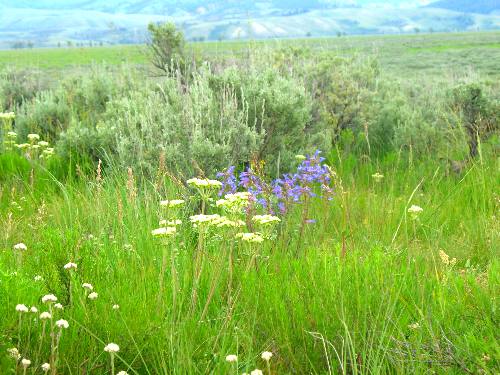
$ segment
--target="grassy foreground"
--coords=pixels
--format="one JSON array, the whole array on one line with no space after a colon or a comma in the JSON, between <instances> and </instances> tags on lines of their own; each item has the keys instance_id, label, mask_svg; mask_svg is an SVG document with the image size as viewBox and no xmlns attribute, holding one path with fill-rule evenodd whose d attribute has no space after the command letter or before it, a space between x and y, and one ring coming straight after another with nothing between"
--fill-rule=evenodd
<instances>
[{"instance_id":1,"label":"grassy foreground","mask_svg":"<svg viewBox=\"0 0 500 375\"><path fill-rule=\"evenodd\" d=\"M498 160L491 156L469 167L461 176L449 172L445 166L432 161L414 163L394 154L378 165L339 159L332 154L328 161L337 173L334 200L314 203L309 212L310 222L301 236L303 217L301 206L285 217L276 229L276 239L258 244L244 244L220 229L206 234L200 247L200 232L189 223L189 217L200 212L199 198L195 191L166 176L160 167L156 181L144 181L126 172L106 167L96 177L75 179L66 176L55 161L47 170L9 153L0 158L0 373L23 373L22 365L3 353L12 346L32 362L25 373L43 373L39 366L51 357L50 329L60 340L55 351L58 374L115 374L124 369L130 374L239 374L257 369L269 374L498 373L500 357L498 330L499 260L498 184L500 178ZM151 235L164 213L158 202L167 199L184 198L187 204L174 215L183 221L176 236L165 241ZM64 308L51 310L53 316L44 333L39 314L49 308L40 298L52 292ZM38 307L38 313L17 313L16 304ZM416 220L408 214L408 208L414 204L424 208ZM81 284L90 282L98 296L92 301ZM113 357L103 349L111 341L121 348ZM52 328L58 318L68 320L69 328ZM230 353L239 356L236 364L224 360ZM28 250L19 252L12 247L23 241ZM263 351L274 353L268 363L260 357ZM77 269L63 269L69 261L78 264ZM379 183L371 176L377 172L385 175ZM208 207L208 213L219 212L217 207ZM195 281L197 269L201 269L198 285Z\"/></svg>"}]
</instances>

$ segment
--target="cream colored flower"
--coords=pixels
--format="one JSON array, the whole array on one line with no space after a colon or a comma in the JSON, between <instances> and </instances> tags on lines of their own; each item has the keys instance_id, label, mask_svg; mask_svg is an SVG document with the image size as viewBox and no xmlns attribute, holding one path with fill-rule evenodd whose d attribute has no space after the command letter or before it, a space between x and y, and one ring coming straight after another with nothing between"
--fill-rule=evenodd
<instances>
[{"instance_id":1,"label":"cream colored flower","mask_svg":"<svg viewBox=\"0 0 500 375\"><path fill-rule=\"evenodd\" d=\"M39 317L41 321L42 320L48 320L52 318L51 314L48 312L42 312Z\"/></svg>"},{"instance_id":2,"label":"cream colored flower","mask_svg":"<svg viewBox=\"0 0 500 375\"><path fill-rule=\"evenodd\" d=\"M163 227L161 228L155 229L151 232L154 237L162 237L171 236L175 235L177 231L176 227Z\"/></svg>"},{"instance_id":3,"label":"cream colored flower","mask_svg":"<svg viewBox=\"0 0 500 375\"><path fill-rule=\"evenodd\" d=\"M384 176L384 175L379 173L378 171L377 173L373 174L372 177L376 182L381 182L383 180Z\"/></svg>"},{"instance_id":4,"label":"cream colored flower","mask_svg":"<svg viewBox=\"0 0 500 375\"><path fill-rule=\"evenodd\" d=\"M23 358L21 361L22 366L26 369L28 367L31 365L31 361L29 359Z\"/></svg>"},{"instance_id":5,"label":"cream colored flower","mask_svg":"<svg viewBox=\"0 0 500 375\"><path fill-rule=\"evenodd\" d=\"M70 262L64 265L64 269L69 270L74 269L76 270L78 266L77 265L76 263Z\"/></svg>"},{"instance_id":6,"label":"cream colored flower","mask_svg":"<svg viewBox=\"0 0 500 375\"><path fill-rule=\"evenodd\" d=\"M160 206L165 207L171 208L172 207L177 207L182 205L185 204L185 200L180 199L177 199L173 200L164 200L160 201Z\"/></svg>"},{"instance_id":7,"label":"cream colored flower","mask_svg":"<svg viewBox=\"0 0 500 375\"><path fill-rule=\"evenodd\" d=\"M36 141L40 139L40 136L37 134L28 134L27 138L32 142Z\"/></svg>"},{"instance_id":8,"label":"cream colored flower","mask_svg":"<svg viewBox=\"0 0 500 375\"><path fill-rule=\"evenodd\" d=\"M98 294L97 292L93 292L88 295L88 299L93 300L97 299L98 298Z\"/></svg>"},{"instance_id":9,"label":"cream colored flower","mask_svg":"<svg viewBox=\"0 0 500 375\"><path fill-rule=\"evenodd\" d=\"M117 310L121 307L117 304L114 304L112 307L113 310Z\"/></svg>"},{"instance_id":10,"label":"cream colored flower","mask_svg":"<svg viewBox=\"0 0 500 375\"><path fill-rule=\"evenodd\" d=\"M61 319L55 322L56 326L62 329L63 328L67 329L69 327L69 323L65 320L63 319Z\"/></svg>"},{"instance_id":11,"label":"cream colored flower","mask_svg":"<svg viewBox=\"0 0 500 375\"><path fill-rule=\"evenodd\" d=\"M61 310L63 309L63 305L60 303L56 303L55 305L54 303L54 308L57 309Z\"/></svg>"},{"instance_id":12,"label":"cream colored flower","mask_svg":"<svg viewBox=\"0 0 500 375\"><path fill-rule=\"evenodd\" d=\"M181 220L175 219L177 220L161 220L159 223L160 226L164 227L171 226L175 226L182 225L182 220Z\"/></svg>"},{"instance_id":13,"label":"cream colored flower","mask_svg":"<svg viewBox=\"0 0 500 375\"><path fill-rule=\"evenodd\" d=\"M226 357L226 361L231 363L236 362L237 362L238 358L236 355L230 354L232 355L227 355Z\"/></svg>"},{"instance_id":14,"label":"cream colored flower","mask_svg":"<svg viewBox=\"0 0 500 375\"><path fill-rule=\"evenodd\" d=\"M295 157L296 160L302 161L306 159L306 156L305 156L301 154L297 155Z\"/></svg>"},{"instance_id":15,"label":"cream colored flower","mask_svg":"<svg viewBox=\"0 0 500 375\"><path fill-rule=\"evenodd\" d=\"M423 213L423 208L420 207L416 205L412 205L408 210L408 214L409 213L415 217L419 215L422 211Z\"/></svg>"},{"instance_id":16,"label":"cream colored flower","mask_svg":"<svg viewBox=\"0 0 500 375\"><path fill-rule=\"evenodd\" d=\"M190 217L190 219L191 223L199 225L206 224L210 224L216 220L220 219L220 215L216 214L210 215L198 214L200 215L195 215Z\"/></svg>"},{"instance_id":17,"label":"cream colored flower","mask_svg":"<svg viewBox=\"0 0 500 375\"><path fill-rule=\"evenodd\" d=\"M49 145L49 143L45 141L41 141L37 143L39 144L38 145L43 148L46 147L50 146Z\"/></svg>"},{"instance_id":18,"label":"cream colored flower","mask_svg":"<svg viewBox=\"0 0 500 375\"><path fill-rule=\"evenodd\" d=\"M281 222L281 219L276 216L270 215L256 215L252 217L252 220L258 224L263 225L273 224Z\"/></svg>"},{"instance_id":19,"label":"cream colored flower","mask_svg":"<svg viewBox=\"0 0 500 375\"><path fill-rule=\"evenodd\" d=\"M38 311L38 309L34 306L33 306L30 308L30 312L35 313L39 312Z\"/></svg>"},{"instance_id":20,"label":"cream colored flower","mask_svg":"<svg viewBox=\"0 0 500 375\"><path fill-rule=\"evenodd\" d=\"M49 294L42 297L42 303L52 303L57 301L57 297L56 296L52 294Z\"/></svg>"},{"instance_id":21,"label":"cream colored flower","mask_svg":"<svg viewBox=\"0 0 500 375\"><path fill-rule=\"evenodd\" d=\"M193 178L186 181L188 185L192 185L196 187L201 187L206 188L204 187L211 188L217 188L222 186L221 182L217 180L203 179L197 178Z\"/></svg>"},{"instance_id":22,"label":"cream colored flower","mask_svg":"<svg viewBox=\"0 0 500 375\"><path fill-rule=\"evenodd\" d=\"M266 361L269 361L273 355L273 353L268 351L264 351L261 355L261 358Z\"/></svg>"},{"instance_id":23,"label":"cream colored flower","mask_svg":"<svg viewBox=\"0 0 500 375\"><path fill-rule=\"evenodd\" d=\"M14 250L26 251L27 250L27 246L23 243L19 243L13 246Z\"/></svg>"},{"instance_id":24,"label":"cream colored flower","mask_svg":"<svg viewBox=\"0 0 500 375\"><path fill-rule=\"evenodd\" d=\"M252 371L251 371L250 375L263 375L263 372L261 370L257 369L256 369Z\"/></svg>"},{"instance_id":25,"label":"cream colored flower","mask_svg":"<svg viewBox=\"0 0 500 375\"><path fill-rule=\"evenodd\" d=\"M49 368L51 368L49 363L45 363L41 365L42 371L47 372L51 369Z\"/></svg>"},{"instance_id":26,"label":"cream colored flower","mask_svg":"<svg viewBox=\"0 0 500 375\"><path fill-rule=\"evenodd\" d=\"M238 238L245 242L256 243L262 243L264 240L264 238L258 234L256 233L238 233L237 235L236 233L236 238Z\"/></svg>"},{"instance_id":27,"label":"cream colored flower","mask_svg":"<svg viewBox=\"0 0 500 375\"><path fill-rule=\"evenodd\" d=\"M117 375L128 375L128 373L127 372L122 370L123 371L118 372Z\"/></svg>"},{"instance_id":28,"label":"cream colored flower","mask_svg":"<svg viewBox=\"0 0 500 375\"><path fill-rule=\"evenodd\" d=\"M17 348L14 347L12 348L7 349L7 351L12 358L16 360L18 360L22 357L21 356Z\"/></svg>"},{"instance_id":29,"label":"cream colored flower","mask_svg":"<svg viewBox=\"0 0 500 375\"><path fill-rule=\"evenodd\" d=\"M17 312L23 313L27 313L29 310L27 306L23 304L17 304L15 309L16 309Z\"/></svg>"},{"instance_id":30,"label":"cream colored flower","mask_svg":"<svg viewBox=\"0 0 500 375\"><path fill-rule=\"evenodd\" d=\"M93 286L89 283L84 283L83 282L82 287L85 289L89 290L93 290Z\"/></svg>"},{"instance_id":31,"label":"cream colored flower","mask_svg":"<svg viewBox=\"0 0 500 375\"><path fill-rule=\"evenodd\" d=\"M109 343L109 344L105 346L104 351L111 353L115 353L119 352L120 349L118 345L114 343Z\"/></svg>"}]
</instances>

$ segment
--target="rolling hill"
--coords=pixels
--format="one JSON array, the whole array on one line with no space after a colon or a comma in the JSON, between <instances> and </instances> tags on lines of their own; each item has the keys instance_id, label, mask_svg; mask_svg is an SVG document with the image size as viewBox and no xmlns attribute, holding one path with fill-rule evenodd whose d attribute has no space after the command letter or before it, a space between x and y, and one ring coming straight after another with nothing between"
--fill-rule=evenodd
<instances>
[{"instance_id":1,"label":"rolling hill","mask_svg":"<svg viewBox=\"0 0 500 375\"><path fill-rule=\"evenodd\" d=\"M224 39L323 36L345 34L409 33L423 31L454 31L500 29L500 13L495 0L478 0L473 3L465 0L442 0L434 2L427 0L387 0L273 0L254 2L239 0L214 0L210 1L192 0L106 0L29 0L0 0L0 48L31 46L50 46L69 43L139 43L144 41L146 25L150 22L174 21L182 28L189 39Z\"/></svg>"}]
</instances>

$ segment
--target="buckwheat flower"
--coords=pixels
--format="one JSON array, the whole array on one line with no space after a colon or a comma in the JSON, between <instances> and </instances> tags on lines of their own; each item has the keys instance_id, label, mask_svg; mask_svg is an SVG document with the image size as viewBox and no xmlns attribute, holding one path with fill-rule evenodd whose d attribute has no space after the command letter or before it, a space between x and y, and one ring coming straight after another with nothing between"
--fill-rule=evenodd
<instances>
[{"instance_id":1,"label":"buckwheat flower","mask_svg":"<svg viewBox=\"0 0 500 375\"><path fill-rule=\"evenodd\" d=\"M45 363L41 365L42 372L43 371L47 373L50 369L50 365L49 363Z\"/></svg>"},{"instance_id":2,"label":"buckwheat flower","mask_svg":"<svg viewBox=\"0 0 500 375\"><path fill-rule=\"evenodd\" d=\"M12 131L9 131L7 134L8 137L11 138L15 138L17 137L17 133Z\"/></svg>"},{"instance_id":3,"label":"buckwheat flower","mask_svg":"<svg viewBox=\"0 0 500 375\"><path fill-rule=\"evenodd\" d=\"M42 303L52 303L57 301L57 297L56 296L52 294L49 294L42 297Z\"/></svg>"},{"instance_id":4,"label":"buckwheat flower","mask_svg":"<svg viewBox=\"0 0 500 375\"><path fill-rule=\"evenodd\" d=\"M416 205L412 205L408 210L408 214L409 212L412 216L417 217L422 211L423 213L423 208L420 207Z\"/></svg>"},{"instance_id":5,"label":"buckwheat flower","mask_svg":"<svg viewBox=\"0 0 500 375\"><path fill-rule=\"evenodd\" d=\"M256 215L252 217L252 220L258 224L262 225L273 224L280 222L281 222L281 219L276 216L270 215Z\"/></svg>"},{"instance_id":6,"label":"buckwheat flower","mask_svg":"<svg viewBox=\"0 0 500 375\"><path fill-rule=\"evenodd\" d=\"M118 345L114 343L109 343L109 344L105 346L104 351L111 353L115 353L119 352L120 349Z\"/></svg>"},{"instance_id":7,"label":"buckwheat flower","mask_svg":"<svg viewBox=\"0 0 500 375\"><path fill-rule=\"evenodd\" d=\"M378 171L377 173L373 174L372 177L376 182L381 182L384 177L384 175L379 173Z\"/></svg>"},{"instance_id":8,"label":"buckwheat flower","mask_svg":"<svg viewBox=\"0 0 500 375\"><path fill-rule=\"evenodd\" d=\"M48 320L52 318L51 314L48 312L42 312L39 317L41 321L42 320Z\"/></svg>"},{"instance_id":9,"label":"buckwheat flower","mask_svg":"<svg viewBox=\"0 0 500 375\"><path fill-rule=\"evenodd\" d=\"M226 357L226 361L230 363L237 362L238 358L236 355L230 354L232 355L227 355Z\"/></svg>"},{"instance_id":10,"label":"buckwheat flower","mask_svg":"<svg viewBox=\"0 0 500 375\"><path fill-rule=\"evenodd\" d=\"M117 310L121 307L117 304L114 304L112 307L113 310Z\"/></svg>"},{"instance_id":11,"label":"buckwheat flower","mask_svg":"<svg viewBox=\"0 0 500 375\"><path fill-rule=\"evenodd\" d=\"M269 361L273 355L272 353L273 352L265 351L261 354L261 358L265 360L265 361Z\"/></svg>"},{"instance_id":12,"label":"buckwheat flower","mask_svg":"<svg viewBox=\"0 0 500 375\"><path fill-rule=\"evenodd\" d=\"M61 310L63 309L63 305L59 303L55 303L57 304L54 304L54 308L57 309Z\"/></svg>"},{"instance_id":13,"label":"buckwheat flower","mask_svg":"<svg viewBox=\"0 0 500 375\"><path fill-rule=\"evenodd\" d=\"M257 369L256 369L252 371L251 371L250 375L263 375L263 372L261 370Z\"/></svg>"},{"instance_id":14,"label":"buckwheat flower","mask_svg":"<svg viewBox=\"0 0 500 375\"><path fill-rule=\"evenodd\" d=\"M64 269L68 270L75 269L76 271L77 267L77 264L72 262L70 262L64 265Z\"/></svg>"},{"instance_id":15,"label":"buckwheat flower","mask_svg":"<svg viewBox=\"0 0 500 375\"><path fill-rule=\"evenodd\" d=\"M175 235L177 231L176 227L163 227L161 228L155 229L151 232L154 237L164 237L171 236Z\"/></svg>"},{"instance_id":16,"label":"buckwheat flower","mask_svg":"<svg viewBox=\"0 0 500 375\"><path fill-rule=\"evenodd\" d=\"M7 349L7 351L12 358L16 360L18 360L22 357L21 356L17 348L14 347L12 348Z\"/></svg>"},{"instance_id":17,"label":"buckwheat flower","mask_svg":"<svg viewBox=\"0 0 500 375\"><path fill-rule=\"evenodd\" d=\"M194 215L190 217L190 219L191 223L200 225L203 224L209 224L216 220L220 219L220 215L216 214L210 215L198 214L200 215Z\"/></svg>"},{"instance_id":18,"label":"buckwheat flower","mask_svg":"<svg viewBox=\"0 0 500 375\"><path fill-rule=\"evenodd\" d=\"M69 327L69 323L65 320L63 319L61 319L55 322L56 326L62 329L63 328L67 329Z\"/></svg>"},{"instance_id":19,"label":"buckwheat flower","mask_svg":"<svg viewBox=\"0 0 500 375\"><path fill-rule=\"evenodd\" d=\"M93 286L89 283L84 283L83 282L82 287L85 289L89 290L93 290Z\"/></svg>"},{"instance_id":20,"label":"buckwheat flower","mask_svg":"<svg viewBox=\"0 0 500 375\"><path fill-rule=\"evenodd\" d=\"M262 243L264 240L264 238L258 234L254 233L238 233L237 235L236 233L236 238L238 238L245 242L256 243Z\"/></svg>"},{"instance_id":21,"label":"buckwheat flower","mask_svg":"<svg viewBox=\"0 0 500 375\"><path fill-rule=\"evenodd\" d=\"M93 300L97 299L98 298L98 294L97 292L93 292L88 295L88 299Z\"/></svg>"},{"instance_id":22,"label":"buckwheat flower","mask_svg":"<svg viewBox=\"0 0 500 375\"><path fill-rule=\"evenodd\" d=\"M218 188L222 186L221 182L217 180L203 179L195 178L194 178L187 180L187 185L192 185L198 187Z\"/></svg>"},{"instance_id":23,"label":"buckwheat flower","mask_svg":"<svg viewBox=\"0 0 500 375\"><path fill-rule=\"evenodd\" d=\"M129 374L125 371L121 371L116 374L118 375L127 375Z\"/></svg>"},{"instance_id":24,"label":"buckwheat flower","mask_svg":"<svg viewBox=\"0 0 500 375\"><path fill-rule=\"evenodd\" d=\"M183 205L185 202L185 200L177 199L173 200L164 200L160 201L160 206L165 207L177 207Z\"/></svg>"},{"instance_id":25,"label":"buckwheat flower","mask_svg":"<svg viewBox=\"0 0 500 375\"><path fill-rule=\"evenodd\" d=\"M16 309L17 312L24 313L28 312L29 310L27 306L23 304L17 304L15 309Z\"/></svg>"},{"instance_id":26,"label":"buckwheat flower","mask_svg":"<svg viewBox=\"0 0 500 375\"><path fill-rule=\"evenodd\" d=\"M37 134L28 134L27 138L31 141L34 142L32 141L36 141L40 139L40 136Z\"/></svg>"},{"instance_id":27,"label":"buckwheat flower","mask_svg":"<svg viewBox=\"0 0 500 375\"><path fill-rule=\"evenodd\" d=\"M29 359L23 358L21 361L22 366L26 369L28 367L31 365L31 361Z\"/></svg>"},{"instance_id":28,"label":"buckwheat flower","mask_svg":"<svg viewBox=\"0 0 500 375\"><path fill-rule=\"evenodd\" d=\"M27 250L27 246L23 243L19 243L13 246L14 250L26 251Z\"/></svg>"},{"instance_id":29,"label":"buckwheat flower","mask_svg":"<svg viewBox=\"0 0 500 375\"><path fill-rule=\"evenodd\" d=\"M30 312L35 313L39 312L38 311L38 309L34 306L33 306L30 308Z\"/></svg>"}]
</instances>

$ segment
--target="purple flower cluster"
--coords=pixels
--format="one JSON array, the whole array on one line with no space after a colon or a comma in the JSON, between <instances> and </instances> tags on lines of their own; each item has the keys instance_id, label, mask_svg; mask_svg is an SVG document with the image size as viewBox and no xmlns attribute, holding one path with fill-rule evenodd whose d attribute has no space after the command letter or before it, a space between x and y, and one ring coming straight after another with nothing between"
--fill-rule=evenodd
<instances>
[{"instance_id":1,"label":"purple flower cluster","mask_svg":"<svg viewBox=\"0 0 500 375\"><path fill-rule=\"evenodd\" d=\"M222 181L222 187L218 194L235 193L239 186L250 193L253 201L272 213L278 210L283 214L287 211L289 206L294 203L302 203L311 198L317 197L325 199L331 200L333 196L332 181L330 170L327 166L322 164L325 159L319 155L322 153L318 150L312 155L307 155L297 168L296 172L292 174L286 174L279 178L274 180L269 183L261 176L256 173L250 168L240 174L238 179L235 175L235 167L233 166L216 176Z\"/></svg>"}]
</instances>

